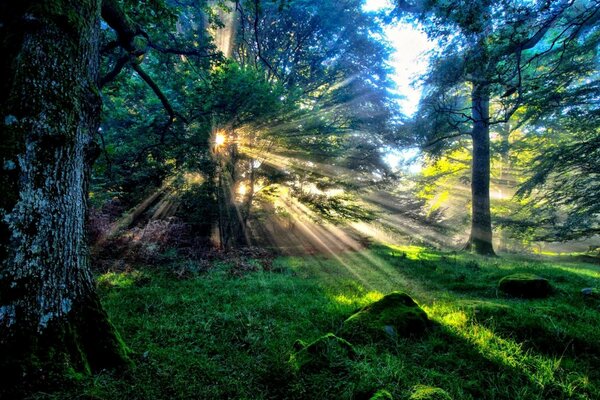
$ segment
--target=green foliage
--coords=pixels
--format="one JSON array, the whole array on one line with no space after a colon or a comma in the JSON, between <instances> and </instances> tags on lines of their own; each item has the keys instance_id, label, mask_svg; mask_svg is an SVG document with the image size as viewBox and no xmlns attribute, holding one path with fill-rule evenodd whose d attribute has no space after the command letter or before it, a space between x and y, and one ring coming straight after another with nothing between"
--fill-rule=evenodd
<instances>
[{"instance_id":1,"label":"green foliage","mask_svg":"<svg viewBox=\"0 0 600 400\"><path fill-rule=\"evenodd\" d=\"M372 400L393 400L393 396L387 390L383 389L379 390L369 399Z\"/></svg>"},{"instance_id":2,"label":"green foliage","mask_svg":"<svg viewBox=\"0 0 600 400\"><path fill-rule=\"evenodd\" d=\"M525 174L532 173L515 203L505 201L494 209L497 221L513 235L526 242L534 240L567 240L591 236L597 233L598 213L592 200L597 192L597 172L589 173L591 165L596 165L595 141L598 127L598 48L599 36L597 8L592 1L558 2L537 2L489 1L483 0L457 4L445 1L398 1L394 15L409 21L418 21L429 36L438 42L438 48L432 55L429 72L423 79L425 90L419 110L412 122L402 127L400 140L413 145L418 144L427 152L437 156L445 156L465 147L467 136L477 124L475 99L483 93L490 105L491 118L481 121L492 132L492 149L504 156L522 149L508 138L516 128L539 153L537 160L523 163ZM519 211L524 195L531 195L523 209ZM514 184L522 184L523 177L517 175ZM546 136L549 140L540 142L538 138Z\"/></svg>"},{"instance_id":3,"label":"green foliage","mask_svg":"<svg viewBox=\"0 0 600 400\"><path fill-rule=\"evenodd\" d=\"M205 175L207 184L203 189L178 188L179 215L207 231L220 211L223 224L236 225L230 214L240 215L244 225L251 216L255 197L275 184L293 186L300 182L312 182L333 187L356 185L366 186L393 177L382 158L381 146L391 139L398 117L391 93L390 69L386 61L391 49L380 40L382 28L376 17L362 13L362 1L323 2L310 0L284 2L242 1L232 10L223 2L160 1L140 4L127 0L123 4L131 20L147 32L143 39L146 53L134 60L156 84L153 89L128 62L116 79L103 87L104 109L102 129L97 135L103 151L95 165L92 185L93 199L98 207L107 199L118 197L128 206L134 206L159 189L166 179L189 172ZM349 196L309 200L330 219L344 220L373 219L373 214ZM123 58L123 51L112 46L116 37L109 29L103 29L103 76L115 69ZM235 31L233 56L226 60L216 49L214 35ZM223 182L224 192L234 191L242 185L251 189L246 196L226 195L219 207L219 194L210 182ZM344 171L343 176L315 168L314 162L337 166ZM237 27L226 26L221 17L232 11L240 18ZM213 144L217 131L228 138L218 149ZM269 161L271 153L283 158Z\"/></svg>"},{"instance_id":4,"label":"green foliage","mask_svg":"<svg viewBox=\"0 0 600 400\"><path fill-rule=\"evenodd\" d=\"M218 212L216 195L214 186L211 182L194 185L185 189L180 195L180 204L176 214L185 221L192 225L196 234L203 237L210 236L212 226L218 217Z\"/></svg>"},{"instance_id":5,"label":"green foliage","mask_svg":"<svg viewBox=\"0 0 600 400\"><path fill-rule=\"evenodd\" d=\"M355 196L348 194L342 194L330 196L326 194L310 193L303 193L298 195L298 200L307 205L320 216L331 222L366 221L370 221L376 219L376 213L366 205L358 201Z\"/></svg>"},{"instance_id":6,"label":"green foliage","mask_svg":"<svg viewBox=\"0 0 600 400\"><path fill-rule=\"evenodd\" d=\"M518 195L526 200L522 213L535 216L527 224L511 221L517 230L524 230L531 227L537 227L536 236L542 240L555 241L571 240L593 236L600 231L600 206L595 199L600 188L600 182L598 178L600 161L600 130L592 128L585 133L576 128L571 129L567 135L553 134L542 154L538 155L534 162L534 173L519 190Z\"/></svg>"}]
</instances>

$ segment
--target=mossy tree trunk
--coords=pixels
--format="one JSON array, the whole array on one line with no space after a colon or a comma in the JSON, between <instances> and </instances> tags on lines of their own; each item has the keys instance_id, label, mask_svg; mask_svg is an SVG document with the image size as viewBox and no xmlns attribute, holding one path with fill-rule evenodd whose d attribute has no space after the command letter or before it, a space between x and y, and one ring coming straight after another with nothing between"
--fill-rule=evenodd
<instances>
[{"instance_id":1,"label":"mossy tree trunk","mask_svg":"<svg viewBox=\"0 0 600 400\"><path fill-rule=\"evenodd\" d=\"M3 194L0 205L2 216L0 239L2 262L0 277L0 364L2 380L15 388L30 383L46 385L54 372L59 376L68 371L88 372L127 363L126 350L100 304L89 268L84 234L88 185L91 162L95 157L94 132L98 129L101 100L98 90L100 0L32 0L0 7L0 44L3 54L0 64L3 79L0 93L1 175Z\"/></svg>"}]
</instances>

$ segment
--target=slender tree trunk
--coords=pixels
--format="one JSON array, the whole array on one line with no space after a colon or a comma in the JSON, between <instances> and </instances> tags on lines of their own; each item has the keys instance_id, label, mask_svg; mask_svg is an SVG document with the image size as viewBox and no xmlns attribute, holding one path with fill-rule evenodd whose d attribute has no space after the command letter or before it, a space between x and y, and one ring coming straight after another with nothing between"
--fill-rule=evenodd
<instances>
[{"instance_id":1,"label":"slender tree trunk","mask_svg":"<svg viewBox=\"0 0 600 400\"><path fill-rule=\"evenodd\" d=\"M87 207L87 195L90 165L95 156L93 133L98 129L101 101L97 86L98 77L100 0L57 0L50 2L40 0L27 2L6 21L2 21L1 46L9 47L8 56L1 61L5 82L0 107L2 114L2 184L7 193L1 204L3 217L1 242L3 255L0 278L0 369L5 391L27 389L23 384L47 385L67 371L89 372L127 363L126 349L101 306L90 271L84 233Z\"/></svg>"},{"instance_id":2,"label":"slender tree trunk","mask_svg":"<svg viewBox=\"0 0 600 400\"><path fill-rule=\"evenodd\" d=\"M490 146L489 123L489 88L482 84L474 84L472 92L472 110L473 124L472 135L473 147L471 188L472 192L472 220L470 236L466 248L482 255L495 255L492 243L492 233L490 203Z\"/></svg>"},{"instance_id":3,"label":"slender tree trunk","mask_svg":"<svg viewBox=\"0 0 600 400\"><path fill-rule=\"evenodd\" d=\"M253 202L255 193L254 191L255 179L255 169L254 165L255 159L253 158L249 158L250 175L248 192L246 194L246 198L244 199L243 222L244 229L249 229L247 224L249 219L251 215L252 207Z\"/></svg>"},{"instance_id":4,"label":"slender tree trunk","mask_svg":"<svg viewBox=\"0 0 600 400\"><path fill-rule=\"evenodd\" d=\"M502 131L500 132L501 142L499 151L501 158L501 167L499 181L499 192L501 196L506 196L506 192L513 187L511 186L510 165L510 139L511 129L510 122L506 122L502 127ZM499 233L498 247L499 251L504 252L508 251L510 238L506 229L502 227Z\"/></svg>"}]
</instances>

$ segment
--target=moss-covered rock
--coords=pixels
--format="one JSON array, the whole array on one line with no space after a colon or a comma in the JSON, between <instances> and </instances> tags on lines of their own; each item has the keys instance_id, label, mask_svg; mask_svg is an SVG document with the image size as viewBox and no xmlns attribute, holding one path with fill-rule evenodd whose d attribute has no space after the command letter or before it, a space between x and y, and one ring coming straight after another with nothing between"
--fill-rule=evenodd
<instances>
[{"instance_id":1,"label":"moss-covered rock","mask_svg":"<svg viewBox=\"0 0 600 400\"><path fill-rule=\"evenodd\" d=\"M364 342L378 341L400 337L418 336L424 333L432 324L427 315L409 295L399 292L392 292L381 299L364 307L345 321L339 335L349 340Z\"/></svg>"},{"instance_id":2,"label":"moss-covered rock","mask_svg":"<svg viewBox=\"0 0 600 400\"><path fill-rule=\"evenodd\" d=\"M505 277L500 280L498 288L503 292L515 297L528 298L544 298L549 296L552 292L552 288L548 280L537 275L525 273L519 273L517 274L513 274Z\"/></svg>"},{"instance_id":3,"label":"moss-covered rock","mask_svg":"<svg viewBox=\"0 0 600 400\"><path fill-rule=\"evenodd\" d=\"M390 392L384 389L381 389L374 393L370 400L393 400L393 397Z\"/></svg>"},{"instance_id":4,"label":"moss-covered rock","mask_svg":"<svg viewBox=\"0 0 600 400\"><path fill-rule=\"evenodd\" d=\"M596 288L585 288L581 290L581 294L585 297L583 298L592 299L600 299L600 289Z\"/></svg>"},{"instance_id":5,"label":"moss-covered rock","mask_svg":"<svg viewBox=\"0 0 600 400\"><path fill-rule=\"evenodd\" d=\"M433 387L421 385L413 387L413 392L409 398L409 400L452 400L451 396L447 392L440 388Z\"/></svg>"},{"instance_id":6,"label":"moss-covered rock","mask_svg":"<svg viewBox=\"0 0 600 400\"><path fill-rule=\"evenodd\" d=\"M301 340L297 340L294 344L294 351L290 357L289 364L295 372L317 372L324 369L330 370L334 372L338 370L346 370L348 366L348 361L356 358L356 352L351 343L341 338L336 336L332 333L329 333L308 344Z\"/></svg>"}]
</instances>

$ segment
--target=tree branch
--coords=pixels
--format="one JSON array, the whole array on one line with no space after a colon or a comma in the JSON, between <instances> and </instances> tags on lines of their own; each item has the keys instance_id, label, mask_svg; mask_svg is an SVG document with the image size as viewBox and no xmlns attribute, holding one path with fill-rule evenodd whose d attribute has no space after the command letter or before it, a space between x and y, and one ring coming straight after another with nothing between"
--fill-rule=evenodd
<instances>
[{"instance_id":1,"label":"tree branch","mask_svg":"<svg viewBox=\"0 0 600 400\"><path fill-rule=\"evenodd\" d=\"M279 76L267 59L262 55L261 44L259 37L258 29L259 17L259 0L254 0L255 8L254 29L254 33L257 49L257 54L259 58L265 65L274 76L278 79L280 79Z\"/></svg>"},{"instance_id":2,"label":"tree branch","mask_svg":"<svg viewBox=\"0 0 600 400\"><path fill-rule=\"evenodd\" d=\"M136 49L134 43L134 39L138 34L139 30L134 25L124 12L117 0L103 0L101 14L104 20L117 34L117 38L120 46L129 52L134 52Z\"/></svg>"},{"instance_id":3,"label":"tree branch","mask_svg":"<svg viewBox=\"0 0 600 400\"><path fill-rule=\"evenodd\" d=\"M134 70L150 87L154 92L161 102L163 106L169 115L170 119L170 123L175 121L176 117L180 117L186 123L186 118L175 112L169 101L160 88L148 74L136 63L132 63L131 65Z\"/></svg>"},{"instance_id":4,"label":"tree branch","mask_svg":"<svg viewBox=\"0 0 600 400\"><path fill-rule=\"evenodd\" d=\"M99 84L100 90L108 83L115 79L125 66L126 66L130 59L130 57L128 54L120 57L116 62L112 70L110 71L104 76L100 80Z\"/></svg>"},{"instance_id":5,"label":"tree branch","mask_svg":"<svg viewBox=\"0 0 600 400\"><path fill-rule=\"evenodd\" d=\"M429 148L442 141L463 136L469 135L469 133L460 132L462 133L458 133L444 136L436 138L436 139L424 145L423 148Z\"/></svg>"},{"instance_id":6,"label":"tree branch","mask_svg":"<svg viewBox=\"0 0 600 400\"><path fill-rule=\"evenodd\" d=\"M102 17L110 27L114 29L117 35L119 46L129 53L125 56L120 58L113 69L100 82L101 87L108 82L116 77L118 74L128 62L136 72L150 87L159 99L169 115L169 121L167 126L171 125L177 117L186 122L186 118L175 112L169 101L160 88L154 81L141 67L135 58L145 55L146 47L150 42L149 37L144 31L136 27L123 11L117 0L103 0L102 5ZM146 39L141 43L135 39L140 36Z\"/></svg>"}]
</instances>

